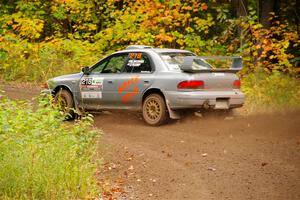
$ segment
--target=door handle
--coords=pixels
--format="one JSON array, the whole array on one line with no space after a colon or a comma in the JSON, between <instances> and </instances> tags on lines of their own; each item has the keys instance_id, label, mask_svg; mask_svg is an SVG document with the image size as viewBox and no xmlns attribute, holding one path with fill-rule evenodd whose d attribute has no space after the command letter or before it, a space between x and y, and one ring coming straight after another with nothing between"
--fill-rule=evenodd
<instances>
[{"instance_id":1,"label":"door handle","mask_svg":"<svg viewBox=\"0 0 300 200\"><path fill-rule=\"evenodd\" d=\"M145 84L149 84L149 81L145 80L144 82Z\"/></svg>"},{"instance_id":2,"label":"door handle","mask_svg":"<svg viewBox=\"0 0 300 200\"><path fill-rule=\"evenodd\" d=\"M112 80L108 80L108 83L113 83L113 81Z\"/></svg>"}]
</instances>

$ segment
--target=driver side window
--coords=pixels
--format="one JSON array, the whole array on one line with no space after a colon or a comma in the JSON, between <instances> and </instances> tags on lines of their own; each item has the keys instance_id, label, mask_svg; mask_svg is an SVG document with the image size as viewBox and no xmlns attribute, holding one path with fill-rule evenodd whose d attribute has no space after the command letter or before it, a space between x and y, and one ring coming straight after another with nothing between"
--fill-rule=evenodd
<instances>
[{"instance_id":1,"label":"driver side window","mask_svg":"<svg viewBox=\"0 0 300 200\"><path fill-rule=\"evenodd\" d=\"M118 73L122 70L128 55L127 53L123 54L117 54L107 58L97 63L90 72L93 73Z\"/></svg>"},{"instance_id":2,"label":"driver side window","mask_svg":"<svg viewBox=\"0 0 300 200\"><path fill-rule=\"evenodd\" d=\"M109 60L107 64L104 69L103 69L101 73L117 73L121 72L122 68L123 68L128 55L126 54L118 54L113 56L109 59Z\"/></svg>"},{"instance_id":3,"label":"driver side window","mask_svg":"<svg viewBox=\"0 0 300 200\"><path fill-rule=\"evenodd\" d=\"M101 72L105 67L107 65L108 61L106 58L105 60L100 62L101 63L97 63L95 67L93 67L93 70L92 68L91 73L101 73Z\"/></svg>"}]
</instances>

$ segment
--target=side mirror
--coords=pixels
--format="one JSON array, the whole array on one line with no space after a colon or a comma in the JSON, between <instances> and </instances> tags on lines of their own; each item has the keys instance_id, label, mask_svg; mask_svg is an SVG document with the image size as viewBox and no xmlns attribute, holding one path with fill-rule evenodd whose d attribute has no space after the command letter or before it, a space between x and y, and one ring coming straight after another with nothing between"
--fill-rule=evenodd
<instances>
[{"instance_id":1,"label":"side mirror","mask_svg":"<svg viewBox=\"0 0 300 200\"><path fill-rule=\"evenodd\" d=\"M89 67L83 67L82 70L83 74L88 75L89 75L90 71Z\"/></svg>"}]
</instances>

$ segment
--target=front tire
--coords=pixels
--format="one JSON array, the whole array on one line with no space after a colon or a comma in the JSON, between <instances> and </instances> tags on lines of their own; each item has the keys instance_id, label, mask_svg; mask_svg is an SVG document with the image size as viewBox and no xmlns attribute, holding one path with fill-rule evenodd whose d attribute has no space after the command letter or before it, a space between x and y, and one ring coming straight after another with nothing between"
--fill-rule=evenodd
<instances>
[{"instance_id":1,"label":"front tire","mask_svg":"<svg viewBox=\"0 0 300 200\"><path fill-rule=\"evenodd\" d=\"M61 89L55 94L54 98L54 102L55 104L58 108L65 116L67 120L73 119L75 118L74 105L74 101L71 93L68 91L64 89Z\"/></svg>"},{"instance_id":2,"label":"front tire","mask_svg":"<svg viewBox=\"0 0 300 200\"><path fill-rule=\"evenodd\" d=\"M161 95L157 94L149 94L151 95L147 96L143 103L142 111L143 113L143 117L146 123L153 126L158 126L166 122L168 116L167 114L167 110L166 105L164 99Z\"/></svg>"}]
</instances>

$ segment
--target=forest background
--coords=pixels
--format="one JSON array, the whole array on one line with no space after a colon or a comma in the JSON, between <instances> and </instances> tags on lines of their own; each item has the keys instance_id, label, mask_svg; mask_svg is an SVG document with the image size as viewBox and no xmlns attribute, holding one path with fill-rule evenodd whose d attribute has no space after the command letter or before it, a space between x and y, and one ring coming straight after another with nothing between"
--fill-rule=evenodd
<instances>
[{"instance_id":1,"label":"forest background","mask_svg":"<svg viewBox=\"0 0 300 200\"><path fill-rule=\"evenodd\" d=\"M90 66L104 56L132 44L141 44L159 47L177 48L190 50L199 55L243 55L244 68L239 74L242 80L242 90L247 94L247 107L248 111L257 110L270 110L300 107L299 60L299 7L296 0L184 0L110 0L106 1L100 0L0 0L0 65L1 79L7 81L16 81L41 83L54 76L80 71L82 66Z\"/></svg>"}]
</instances>

